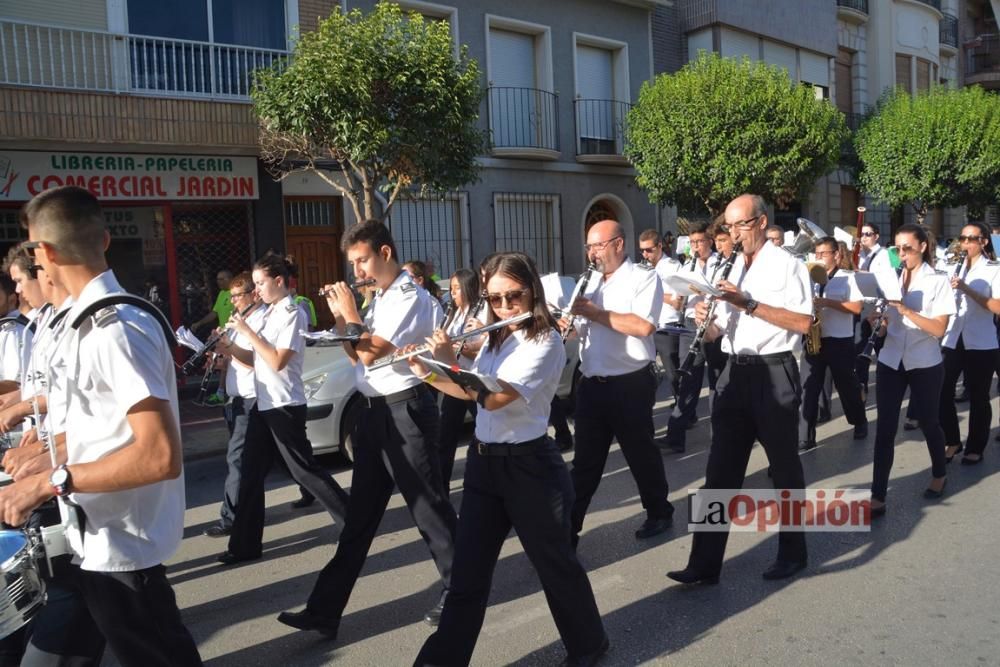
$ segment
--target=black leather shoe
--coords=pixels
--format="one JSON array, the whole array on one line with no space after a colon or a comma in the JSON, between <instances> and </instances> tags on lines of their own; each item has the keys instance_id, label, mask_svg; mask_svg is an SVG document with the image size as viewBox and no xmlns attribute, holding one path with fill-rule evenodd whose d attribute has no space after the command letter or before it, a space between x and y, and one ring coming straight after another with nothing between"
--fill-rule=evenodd
<instances>
[{"instance_id":1,"label":"black leather shoe","mask_svg":"<svg viewBox=\"0 0 1000 667\"><path fill-rule=\"evenodd\" d=\"M561 452L566 452L572 450L574 446L573 438L571 434L567 434L563 435L557 435L554 439L558 449Z\"/></svg>"},{"instance_id":2,"label":"black leather shoe","mask_svg":"<svg viewBox=\"0 0 1000 667\"><path fill-rule=\"evenodd\" d=\"M831 413L828 411L820 411L817 417L816 424L822 424L831 421L832 417Z\"/></svg>"},{"instance_id":3,"label":"black leather shoe","mask_svg":"<svg viewBox=\"0 0 1000 667\"><path fill-rule=\"evenodd\" d=\"M795 575L806 567L806 561L799 562L776 560L769 569L764 572L762 576L766 580L779 580L789 578Z\"/></svg>"},{"instance_id":4,"label":"black leather shoe","mask_svg":"<svg viewBox=\"0 0 1000 667\"><path fill-rule=\"evenodd\" d=\"M977 455L971 454L966 454L960 461L961 465L966 466L976 465L983 462L983 455L978 455L978 458L969 458Z\"/></svg>"},{"instance_id":5,"label":"black leather shoe","mask_svg":"<svg viewBox=\"0 0 1000 667\"><path fill-rule=\"evenodd\" d=\"M291 627L301 630L313 630L319 632L330 639L336 639L339 627L339 622L335 619L317 614L306 609L300 612L283 612L278 615L277 620L282 623Z\"/></svg>"},{"instance_id":6,"label":"black leather shoe","mask_svg":"<svg viewBox=\"0 0 1000 667\"><path fill-rule=\"evenodd\" d=\"M438 627L442 613L444 608L447 591L442 591L441 595L437 604L426 613L423 620L429 625L433 627Z\"/></svg>"},{"instance_id":7,"label":"black leather shoe","mask_svg":"<svg viewBox=\"0 0 1000 667\"><path fill-rule=\"evenodd\" d=\"M945 478L941 485L940 489L936 490L929 487L924 490L923 495L924 499L939 499L943 497L947 483L947 478Z\"/></svg>"},{"instance_id":8,"label":"black leather shoe","mask_svg":"<svg viewBox=\"0 0 1000 667\"><path fill-rule=\"evenodd\" d=\"M905 431L910 431L917 430L919 427L918 421L907 419L904 423L903 427Z\"/></svg>"},{"instance_id":9,"label":"black leather shoe","mask_svg":"<svg viewBox=\"0 0 1000 667\"><path fill-rule=\"evenodd\" d=\"M816 441L801 441L798 448L799 452L806 452L816 448L818 446Z\"/></svg>"},{"instance_id":10,"label":"black leather shoe","mask_svg":"<svg viewBox=\"0 0 1000 667\"><path fill-rule=\"evenodd\" d=\"M298 499L290 504L293 509L301 509L306 508L314 504L316 498L312 497L307 497L303 496Z\"/></svg>"},{"instance_id":11,"label":"black leather shoe","mask_svg":"<svg viewBox=\"0 0 1000 667\"><path fill-rule=\"evenodd\" d=\"M647 518L639 529L635 533L636 539L647 539L661 534L670 529L673 520L672 516L664 518Z\"/></svg>"},{"instance_id":12,"label":"black leather shoe","mask_svg":"<svg viewBox=\"0 0 1000 667\"><path fill-rule=\"evenodd\" d=\"M220 564L228 566L237 564L242 562L246 562L258 560L261 558L261 554L250 556L240 556L227 551L221 554L217 559Z\"/></svg>"},{"instance_id":13,"label":"black leather shoe","mask_svg":"<svg viewBox=\"0 0 1000 667\"><path fill-rule=\"evenodd\" d=\"M708 574L697 571L689 566L683 570L667 572L667 577L682 584L691 585L699 584L704 585L715 585L719 583L719 574Z\"/></svg>"},{"instance_id":14,"label":"black leather shoe","mask_svg":"<svg viewBox=\"0 0 1000 667\"><path fill-rule=\"evenodd\" d=\"M231 528L223 526L219 524L215 524L203 531L203 535L213 538L219 538L231 535Z\"/></svg>"},{"instance_id":15,"label":"black leather shoe","mask_svg":"<svg viewBox=\"0 0 1000 667\"><path fill-rule=\"evenodd\" d=\"M853 439L856 440L862 440L868 437L869 431L869 425L867 421L863 422L854 426Z\"/></svg>"},{"instance_id":16,"label":"black leather shoe","mask_svg":"<svg viewBox=\"0 0 1000 667\"><path fill-rule=\"evenodd\" d=\"M597 650L588 654L576 656L567 656L565 660L561 663L561 667L592 667L598 664L601 658L609 649L610 645L608 637L605 635L604 639Z\"/></svg>"}]
</instances>

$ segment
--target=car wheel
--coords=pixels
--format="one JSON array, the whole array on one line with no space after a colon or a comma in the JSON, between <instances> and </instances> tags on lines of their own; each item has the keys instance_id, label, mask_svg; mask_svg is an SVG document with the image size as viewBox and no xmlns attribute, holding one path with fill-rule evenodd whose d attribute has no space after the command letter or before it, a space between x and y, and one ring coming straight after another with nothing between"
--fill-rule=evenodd
<instances>
[{"instance_id":1,"label":"car wheel","mask_svg":"<svg viewBox=\"0 0 1000 667\"><path fill-rule=\"evenodd\" d=\"M356 394L349 402L342 415L340 429L340 455L345 459L348 464L352 464L354 460L354 446L352 434L361 414L362 405L360 400Z\"/></svg>"}]
</instances>

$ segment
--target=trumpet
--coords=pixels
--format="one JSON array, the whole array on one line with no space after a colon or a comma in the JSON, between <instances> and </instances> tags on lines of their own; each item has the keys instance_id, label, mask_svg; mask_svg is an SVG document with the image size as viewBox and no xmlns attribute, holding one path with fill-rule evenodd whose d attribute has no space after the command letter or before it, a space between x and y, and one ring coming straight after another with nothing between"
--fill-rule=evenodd
<instances>
[{"instance_id":1,"label":"trumpet","mask_svg":"<svg viewBox=\"0 0 1000 667\"><path fill-rule=\"evenodd\" d=\"M593 271L597 269L596 265L590 261L584 271L580 276L567 304L567 310L571 309L577 298L584 294ZM576 326L576 317L570 316L569 324L562 333L562 338L564 342Z\"/></svg>"},{"instance_id":2,"label":"trumpet","mask_svg":"<svg viewBox=\"0 0 1000 667\"><path fill-rule=\"evenodd\" d=\"M705 319L698 328L688 350L687 354L677 372L683 375L690 375L696 359L701 352L704 339L711 324L718 301L717 297L709 296L707 300L709 308ZM735 241L732 252L721 266L720 282L727 280L737 257L742 251L742 241Z\"/></svg>"},{"instance_id":3,"label":"trumpet","mask_svg":"<svg viewBox=\"0 0 1000 667\"><path fill-rule=\"evenodd\" d=\"M368 278L363 280L354 282L349 285L350 289L356 290L373 285L377 282L374 278ZM321 289L318 292L318 296L325 297L332 292L332 289Z\"/></svg>"},{"instance_id":4,"label":"trumpet","mask_svg":"<svg viewBox=\"0 0 1000 667\"><path fill-rule=\"evenodd\" d=\"M196 367L207 354L215 348L218 343L232 334L232 329L224 328L221 332L212 334L207 340L202 348L193 354L182 366L182 372L186 375L190 375L195 371ZM240 316L244 318L255 308L262 304L255 302L240 312Z\"/></svg>"},{"instance_id":5,"label":"trumpet","mask_svg":"<svg viewBox=\"0 0 1000 667\"><path fill-rule=\"evenodd\" d=\"M507 319L492 323L479 328L463 332L451 337L452 342L457 342L476 337L484 333L522 322L532 317L534 312L528 311ZM405 353L397 351L390 355L377 360L368 367L369 372L424 354L433 348L431 344L422 344Z\"/></svg>"}]
</instances>

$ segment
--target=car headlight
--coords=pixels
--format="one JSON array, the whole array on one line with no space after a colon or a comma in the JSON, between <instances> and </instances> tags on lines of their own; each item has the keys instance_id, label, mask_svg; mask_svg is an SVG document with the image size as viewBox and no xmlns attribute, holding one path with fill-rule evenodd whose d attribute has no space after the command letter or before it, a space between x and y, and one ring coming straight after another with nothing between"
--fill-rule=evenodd
<instances>
[{"instance_id":1,"label":"car headlight","mask_svg":"<svg viewBox=\"0 0 1000 667\"><path fill-rule=\"evenodd\" d=\"M328 377L328 373L323 373L304 381L304 392L307 400L311 399L316 392L324 385Z\"/></svg>"}]
</instances>

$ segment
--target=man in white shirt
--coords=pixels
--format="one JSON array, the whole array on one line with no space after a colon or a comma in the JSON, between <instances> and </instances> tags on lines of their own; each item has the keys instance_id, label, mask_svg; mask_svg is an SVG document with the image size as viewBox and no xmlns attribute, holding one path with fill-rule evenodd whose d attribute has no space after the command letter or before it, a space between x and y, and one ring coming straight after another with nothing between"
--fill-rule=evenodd
<instances>
[{"instance_id":1,"label":"man in white shirt","mask_svg":"<svg viewBox=\"0 0 1000 667\"><path fill-rule=\"evenodd\" d=\"M705 489L742 489L751 450L758 438L768 456L775 489L794 491L804 489L804 477L797 451L799 410L801 391L797 362L793 353L812 322L812 295L806 266L789 253L766 241L767 218L765 201L757 195L741 195L726 206L725 222L742 246L744 269L736 284L725 280L718 284L723 291L715 322L709 325L705 338L712 340L722 337L722 349L729 354L729 362L718 383L712 414L712 441L706 471ZM667 573L669 578L687 584L718 582L729 532L696 532L686 569ZM805 535L782 528L779 534L778 558L763 576L769 580L788 578L804 568L807 560ZM696 318L703 321L707 315L708 304L700 305Z\"/></svg>"},{"instance_id":2,"label":"man in white shirt","mask_svg":"<svg viewBox=\"0 0 1000 667\"><path fill-rule=\"evenodd\" d=\"M820 349L817 355L804 354L803 358L806 370L802 411L806 434L799 450L806 451L816 447L816 430L819 397L828 369L832 375L848 422L854 426L854 439L861 440L868 436L868 423L854 367L855 361L854 317L861 313L863 298L852 272L838 268L842 258L836 239L832 237L824 237L815 244L815 258L823 264L827 277L826 283L818 286L819 295L814 297L814 304L821 329Z\"/></svg>"},{"instance_id":3,"label":"man in white shirt","mask_svg":"<svg viewBox=\"0 0 1000 667\"><path fill-rule=\"evenodd\" d=\"M663 303L660 282L652 268L633 263L626 255L624 233L618 221L604 220L594 224L587 233L587 255L602 275L587 296L578 298L570 311L583 321L578 327L580 335L581 379L577 388L575 422L575 454L572 466L572 475L576 497L572 512L573 540L578 541L588 506L601 481L612 439L616 437L638 487L640 499L647 516L642 526L635 533L637 540L652 537L669 530L674 509L667 499L668 489L662 458L653 441L652 409L655 400L656 380L652 365L655 353L653 336Z\"/></svg>"},{"instance_id":4,"label":"man in white shirt","mask_svg":"<svg viewBox=\"0 0 1000 667\"><path fill-rule=\"evenodd\" d=\"M872 224L864 224L861 229L859 241L861 248L858 261L858 270L872 273L888 271L891 267L889 252L879 244L879 232L877 227ZM867 398L870 367L871 363L869 359L858 356L855 362L855 372L861 389L863 401ZM857 354L861 353L871 336L872 331L871 324L865 319L861 319L860 338L857 344ZM875 354L880 351L884 343L884 337L877 337L875 341Z\"/></svg>"},{"instance_id":5,"label":"man in white shirt","mask_svg":"<svg viewBox=\"0 0 1000 667\"><path fill-rule=\"evenodd\" d=\"M9 525L21 525L33 508L55 495L78 507L76 525L67 525L67 539L79 558L78 584L92 616L121 665L201 665L197 647L184 626L162 563L176 551L183 534L184 486L175 374L171 349L156 315L132 305L109 306L87 315L90 307L105 296L123 291L103 257L110 240L97 199L86 189L68 186L45 191L28 203L23 214L35 260L55 283L67 289L75 301L67 317L70 324L59 343L66 346L65 423L70 426L59 442L58 458L66 462L51 471L30 475L0 490L0 516Z\"/></svg>"},{"instance_id":6,"label":"man in white shirt","mask_svg":"<svg viewBox=\"0 0 1000 667\"><path fill-rule=\"evenodd\" d=\"M683 325L683 313L677 309L682 308L683 298L672 293L666 286L665 279L681 269L681 264L664 253L661 237L656 230L648 229L639 234L639 249L644 261L654 268L660 280L663 291L663 304L654 341L656 352L665 371L666 378L670 383L673 396L675 400L678 393L680 379L677 370L679 363L679 334L666 331L663 327Z\"/></svg>"},{"instance_id":7,"label":"man in white shirt","mask_svg":"<svg viewBox=\"0 0 1000 667\"><path fill-rule=\"evenodd\" d=\"M0 313L6 313L0 320L0 395L18 390L21 372L21 344L24 330L30 321L23 312L29 309L26 304L23 310L19 307L19 300L16 290L16 285L7 272L1 272L0 277Z\"/></svg>"}]
</instances>

